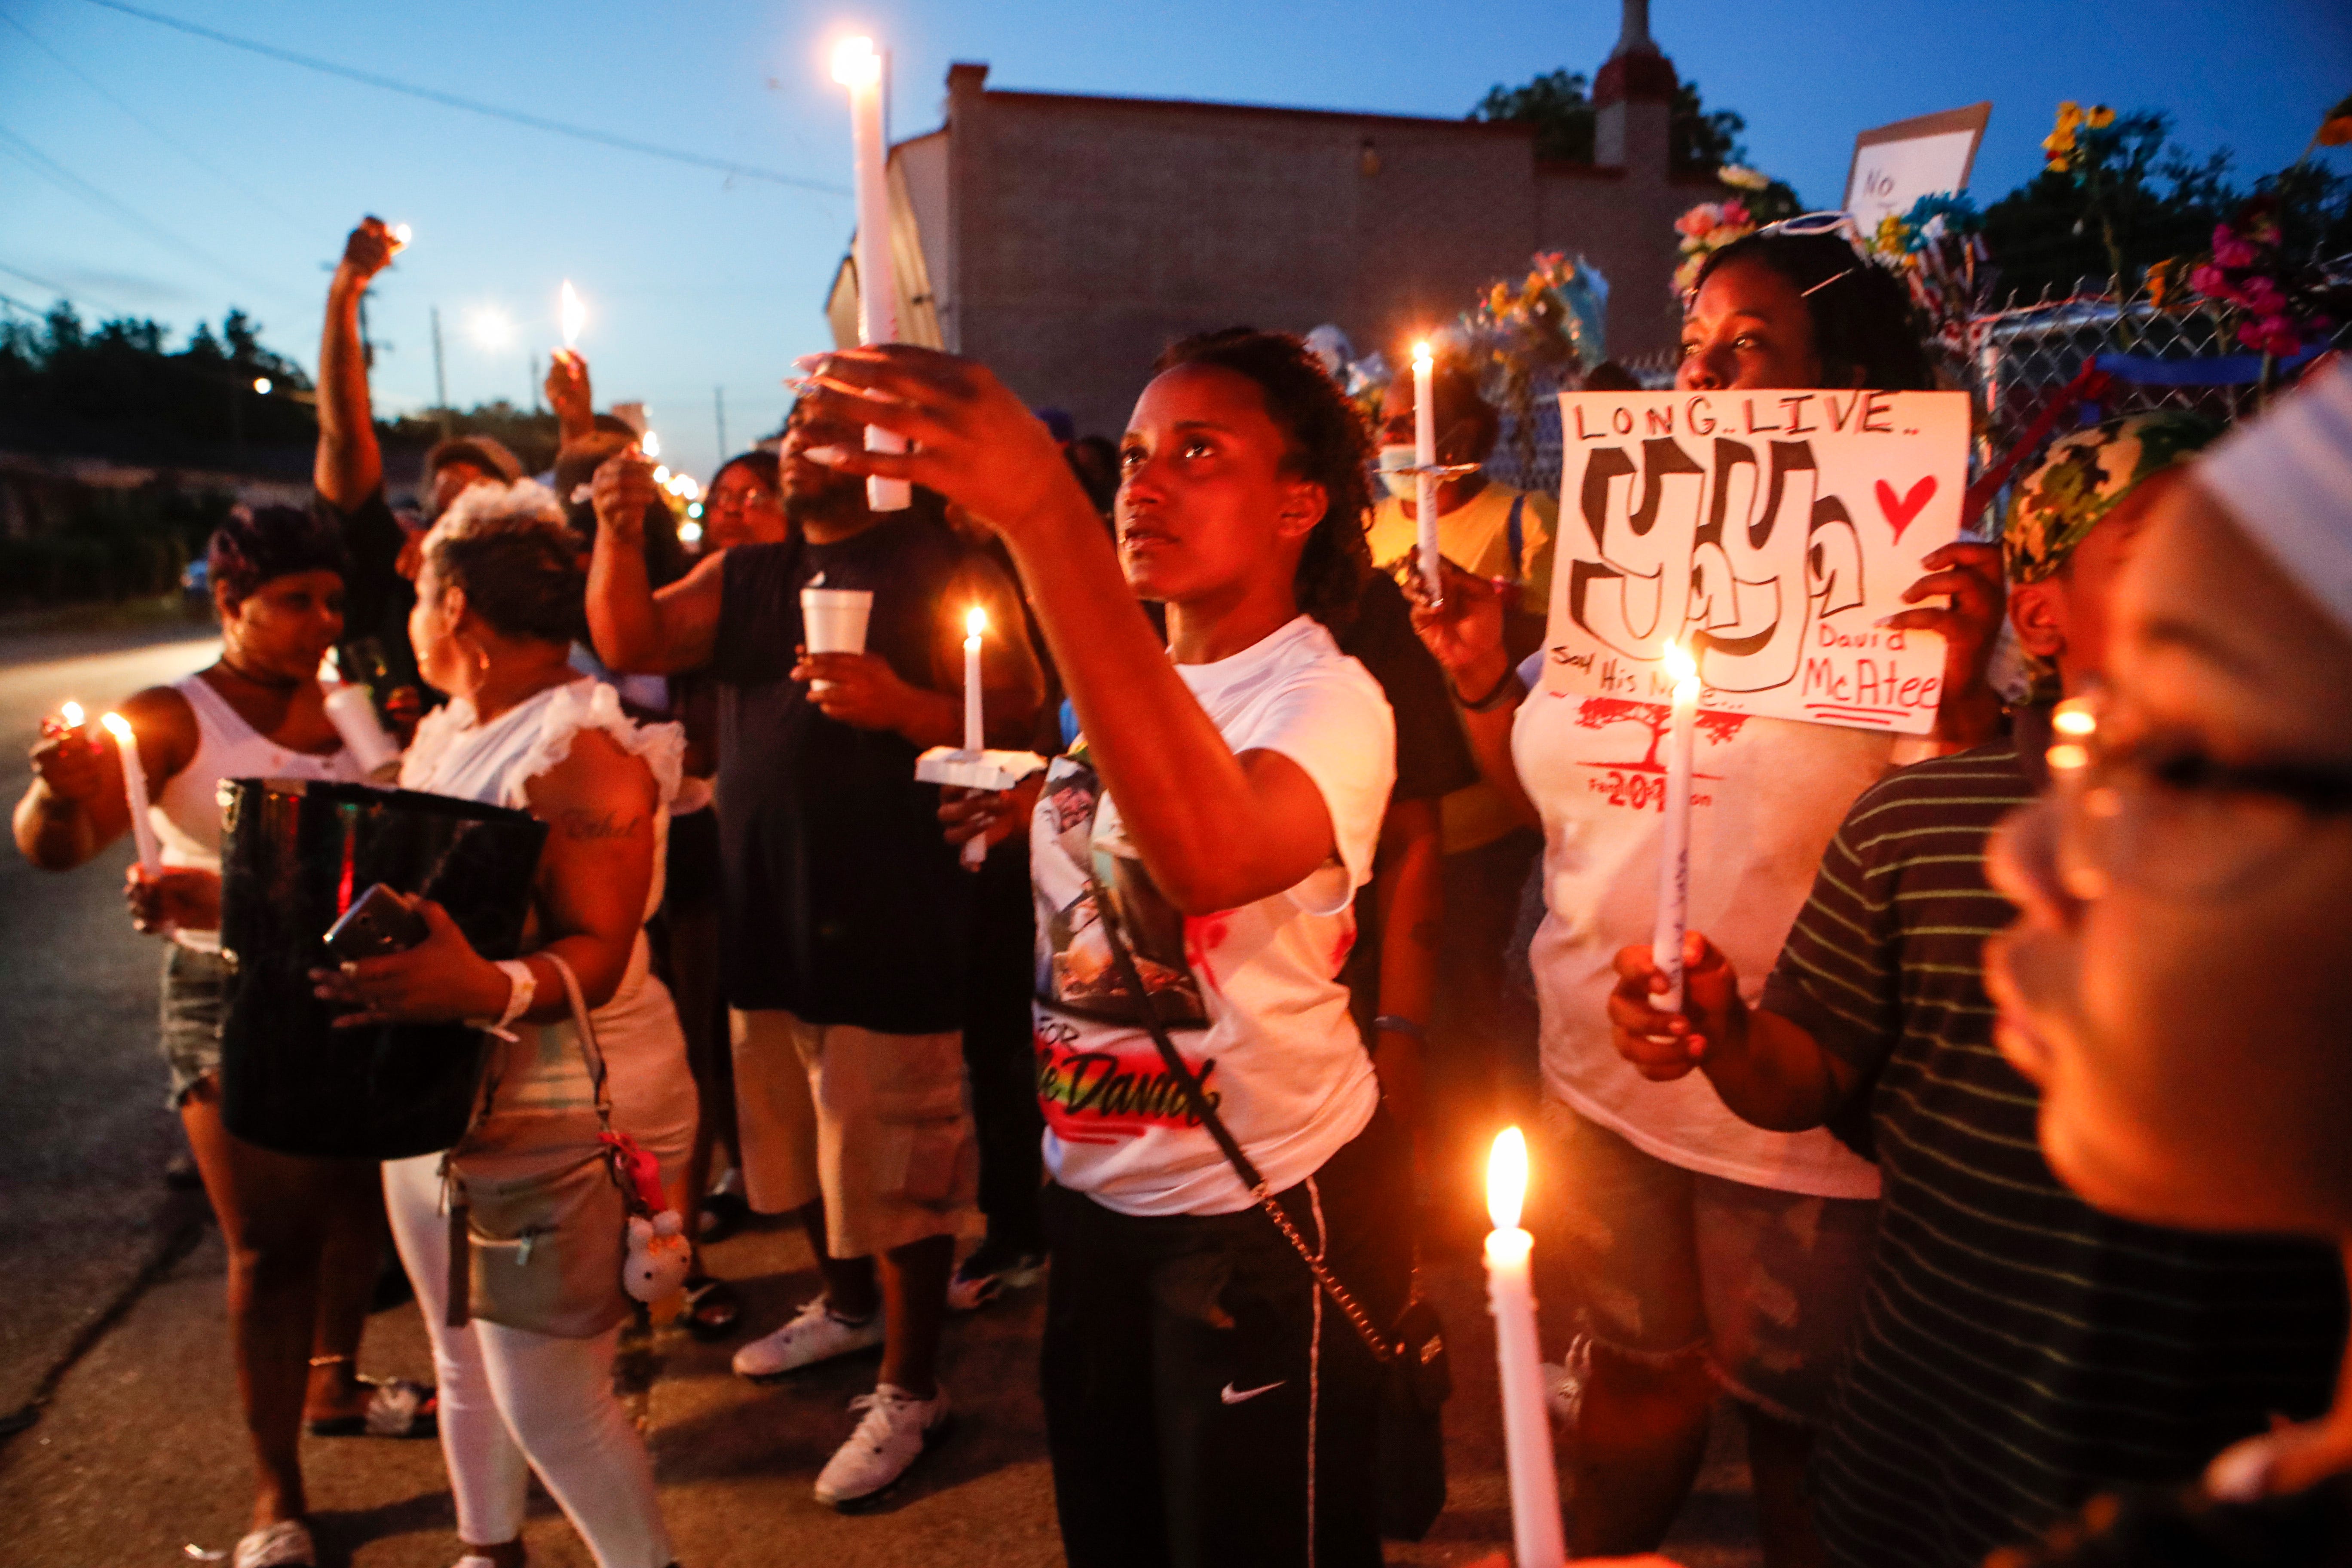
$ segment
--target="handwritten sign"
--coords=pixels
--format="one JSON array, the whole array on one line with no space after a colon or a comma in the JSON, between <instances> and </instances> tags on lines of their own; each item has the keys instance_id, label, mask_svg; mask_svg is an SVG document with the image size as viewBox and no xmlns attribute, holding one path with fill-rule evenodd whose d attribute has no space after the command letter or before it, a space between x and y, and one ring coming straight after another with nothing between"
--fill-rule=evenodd
<instances>
[{"instance_id":1,"label":"handwritten sign","mask_svg":"<svg viewBox=\"0 0 2352 1568\"><path fill-rule=\"evenodd\" d=\"M1672 692L1662 648L1676 637L1701 647L1705 709L1911 733L1930 730L1941 694L1944 644L1937 634L1881 629L1876 622L1905 608L1902 594L1923 574L1920 560L1959 532L1969 416L1965 394L1811 391L1561 394L1564 471L1542 692L1664 704Z\"/></svg>"},{"instance_id":2,"label":"handwritten sign","mask_svg":"<svg viewBox=\"0 0 2352 1568\"><path fill-rule=\"evenodd\" d=\"M1866 130L1857 136L1843 205L1866 235L1874 233L1886 216L1904 216L1923 195L1964 191L1992 107L1989 101Z\"/></svg>"}]
</instances>

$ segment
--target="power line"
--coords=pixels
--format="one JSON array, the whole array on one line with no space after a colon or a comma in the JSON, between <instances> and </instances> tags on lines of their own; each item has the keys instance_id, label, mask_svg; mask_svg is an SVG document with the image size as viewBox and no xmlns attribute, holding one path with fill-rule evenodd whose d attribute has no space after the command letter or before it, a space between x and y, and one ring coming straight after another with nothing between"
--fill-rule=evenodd
<instances>
[{"instance_id":1,"label":"power line","mask_svg":"<svg viewBox=\"0 0 2352 1568\"><path fill-rule=\"evenodd\" d=\"M242 181L202 157L107 88L12 15L0 10L0 17L93 91L181 154L185 159L292 227L305 227L301 221Z\"/></svg>"},{"instance_id":2,"label":"power line","mask_svg":"<svg viewBox=\"0 0 2352 1568\"><path fill-rule=\"evenodd\" d=\"M0 142L11 143L16 155L60 186L161 243L200 260L224 275L272 296L280 292L278 287L253 277L166 228L71 172L5 125L0 125Z\"/></svg>"},{"instance_id":3,"label":"power line","mask_svg":"<svg viewBox=\"0 0 2352 1568\"><path fill-rule=\"evenodd\" d=\"M635 153L838 197L851 195L843 187L623 137L413 84L226 33L116 0L88 0L91 4L233 47L394 92L555 133Z\"/></svg>"},{"instance_id":4,"label":"power line","mask_svg":"<svg viewBox=\"0 0 2352 1568\"><path fill-rule=\"evenodd\" d=\"M0 264L0 271L51 292L59 299L70 303L79 298L110 310L131 313L120 304L84 291L79 294L48 279L5 264Z\"/></svg>"}]
</instances>

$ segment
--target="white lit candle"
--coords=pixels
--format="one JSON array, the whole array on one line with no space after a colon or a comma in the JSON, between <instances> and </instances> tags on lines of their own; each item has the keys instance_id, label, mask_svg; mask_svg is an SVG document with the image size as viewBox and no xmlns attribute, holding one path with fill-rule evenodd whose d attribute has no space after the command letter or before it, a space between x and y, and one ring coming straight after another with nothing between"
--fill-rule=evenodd
<instances>
[{"instance_id":1,"label":"white lit candle","mask_svg":"<svg viewBox=\"0 0 2352 1568\"><path fill-rule=\"evenodd\" d=\"M134 733L126 721L118 713L108 712L100 721L115 740L121 758L126 798L142 868L152 877L163 870L160 845L149 812L150 800L147 782Z\"/></svg>"},{"instance_id":2,"label":"white lit candle","mask_svg":"<svg viewBox=\"0 0 2352 1568\"><path fill-rule=\"evenodd\" d=\"M976 605L969 610L966 620L967 635L962 645L964 657L963 698L964 727L964 751L976 753L984 749L982 685L982 640L987 626L986 611Z\"/></svg>"},{"instance_id":3,"label":"white lit candle","mask_svg":"<svg viewBox=\"0 0 2352 1568\"><path fill-rule=\"evenodd\" d=\"M1495 1325L1517 1568L1559 1568L1565 1561L1564 1539L1549 1415L1540 1365L1530 1265L1532 1237L1518 1225L1528 1176L1528 1155L1523 1133L1515 1126L1505 1129L1495 1140L1488 1170L1488 1208L1495 1228L1487 1237L1485 1250L1490 1308Z\"/></svg>"},{"instance_id":4,"label":"white lit candle","mask_svg":"<svg viewBox=\"0 0 2352 1568\"><path fill-rule=\"evenodd\" d=\"M1669 983L1667 990L1652 997L1652 1005L1661 1012L1679 1012L1684 1001L1684 940L1686 928L1689 868L1689 829L1694 763L1696 719L1701 686L1696 663L1677 642L1666 643L1664 659L1674 681L1663 806L1664 826L1659 867L1657 908L1652 947L1655 964Z\"/></svg>"},{"instance_id":5,"label":"white lit candle","mask_svg":"<svg viewBox=\"0 0 2352 1568\"><path fill-rule=\"evenodd\" d=\"M65 732L79 735L86 724L86 714L82 706L77 701L68 700L60 706L60 717Z\"/></svg>"},{"instance_id":6,"label":"white lit candle","mask_svg":"<svg viewBox=\"0 0 2352 1568\"><path fill-rule=\"evenodd\" d=\"M577 342L584 324L584 304L571 280L567 279L562 281L559 299L559 314L563 341L561 355L567 359L576 358Z\"/></svg>"},{"instance_id":7,"label":"white lit candle","mask_svg":"<svg viewBox=\"0 0 2352 1568\"><path fill-rule=\"evenodd\" d=\"M1443 600L1443 584L1437 520L1435 416L1433 389L1433 355L1430 343L1416 342L1412 354L1414 383L1417 556L1427 595L1433 602Z\"/></svg>"},{"instance_id":8,"label":"white lit candle","mask_svg":"<svg viewBox=\"0 0 2352 1568\"><path fill-rule=\"evenodd\" d=\"M865 344L895 342L898 334L883 114L883 61L868 37L845 38L836 47L832 63L835 79L849 89L853 136L854 187L856 221L855 246L858 287L860 342ZM868 509L878 511L906 510L911 503L910 485L902 479L867 479ZM901 453L908 448L904 437L869 426L865 433L867 451Z\"/></svg>"},{"instance_id":9,"label":"white lit candle","mask_svg":"<svg viewBox=\"0 0 2352 1568\"><path fill-rule=\"evenodd\" d=\"M977 757L985 748L982 705L982 640L988 622L985 609L974 605L969 611L966 619L967 635L962 644L964 658L963 696L964 707L964 752ZM977 868L985 859L987 849L982 837L974 837L963 845L961 860L968 868Z\"/></svg>"}]
</instances>

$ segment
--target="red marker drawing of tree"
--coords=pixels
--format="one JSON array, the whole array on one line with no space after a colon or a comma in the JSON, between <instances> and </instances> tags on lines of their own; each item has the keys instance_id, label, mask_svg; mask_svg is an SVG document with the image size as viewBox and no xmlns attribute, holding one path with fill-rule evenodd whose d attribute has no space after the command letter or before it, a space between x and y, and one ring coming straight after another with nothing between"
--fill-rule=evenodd
<instances>
[{"instance_id":1,"label":"red marker drawing of tree","mask_svg":"<svg viewBox=\"0 0 2352 1568\"><path fill-rule=\"evenodd\" d=\"M1671 709L1665 705L1622 698L1587 697L1579 706L1577 727L1601 731L1623 722L1639 722L1646 727L1649 738L1646 754L1637 763L1599 764L1662 773L1664 767L1656 759L1656 752L1670 725Z\"/></svg>"},{"instance_id":2,"label":"red marker drawing of tree","mask_svg":"<svg viewBox=\"0 0 2352 1568\"><path fill-rule=\"evenodd\" d=\"M1620 723L1637 722L1645 726L1649 735L1647 751L1639 762L1587 764L1656 773L1665 770L1655 755L1671 725L1670 706L1629 699L1590 697L1580 702L1576 721L1578 727L1601 731ZM1748 715L1727 712L1703 711L1697 715L1697 732L1714 745L1728 744L1745 723Z\"/></svg>"}]
</instances>

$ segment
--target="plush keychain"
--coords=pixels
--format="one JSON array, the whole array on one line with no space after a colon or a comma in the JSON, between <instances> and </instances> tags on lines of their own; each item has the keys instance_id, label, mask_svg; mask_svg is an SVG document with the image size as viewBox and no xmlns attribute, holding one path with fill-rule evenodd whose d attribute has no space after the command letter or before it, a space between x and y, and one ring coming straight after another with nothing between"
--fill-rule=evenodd
<instances>
[{"instance_id":1,"label":"plush keychain","mask_svg":"<svg viewBox=\"0 0 2352 1568\"><path fill-rule=\"evenodd\" d=\"M626 1134L606 1131L601 1140L613 1150L616 1167L633 1200L627 1224L627 1247L623 1268L623 1283L629 1297L649 1304L667 1299L682 1289L690 1270L692 1256L678 1212L667 1206L660 1186L657 1161Z\"/></svg>"}]
</instances>

